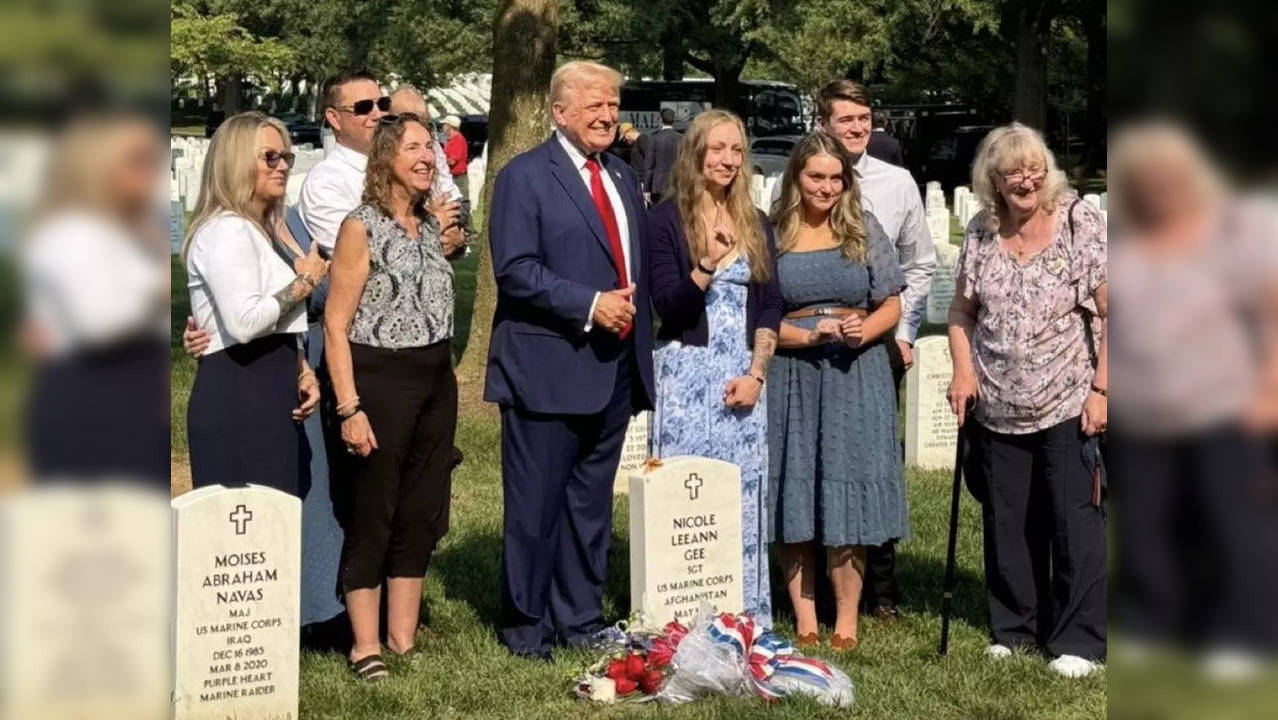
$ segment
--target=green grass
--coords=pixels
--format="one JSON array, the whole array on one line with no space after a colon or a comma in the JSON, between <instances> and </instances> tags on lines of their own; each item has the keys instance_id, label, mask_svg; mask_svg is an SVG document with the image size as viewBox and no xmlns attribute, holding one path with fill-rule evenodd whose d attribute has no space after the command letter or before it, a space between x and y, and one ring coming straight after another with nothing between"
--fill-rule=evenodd
<instances>
[{"instance_id":1,"label":"green grass","mask_svg":"<svg viewBox=\"0 0 1278 720\"><path fill-rule=\"evenodd\" d=\"M355 682L339 654L304 653L301 662L301 718L553 718L574 717L733 718L738 717L919 719L1067 720L1105 717L1108 685L1105 676L1070 681L1051 674L1042 658L1022 654L998 663L984 658L987 635L982 593L980 518L975 502L965 495L959 547L959 577L949 658L936 657L950 486L948 473L907 470L913 536L898 548L903 618L892 624L863 619L860 651L837 657L827 650L815 652L845 670L856 685L857 703L851 712L831 710L797 699L771 709L752 699L714 699L679 707L603 707L572 699L570 677L591 657L581 652L560 652L551 665L513 658L495 641L494 626L498 613L502 506L501 500L498 422L488 417L461 417L457 437L466 459L454 476L450 530L434 556L424 592L434 637L416 662L391 658L392 679L374 688ZM628 498L619 496L614 507L612 559L604 599L605 616L612 621L628 615ZM175 429L189 389L192 363L175 356L173 381ZM773 592L778 632L793 638L793 621L774 560Z\"/></svg>"},{"instance_id":2,"label":"green grass","mask_svg":"<svg viewBox=\"0 0 1278 720\"><path fill-rule=\"evenodd\" d=\"M438 634L417 662L392 660L392 679L376 688L360 685L349 676L343 657L335 654L303 654L300 709L303 718L509 718L549 718L601 716L704 718L757 716L787 718L846 717L918 719L965 718L1031 719L1098 718L1106 713L1106 678L1070 681L1054 676L1041 658L1020 655L999 663L986 659L981 580L979 518L975 504L966 497L960 548L960 573L950 656L943 661L936 656L948 510L948 473L912 471L908 473L914 537L900 546L900 579L904 594L904 617L890 626L870 619L863 621L861 650L841 657L818 651L848 673L857 687L857 701L852 712L827 710L811 702L789 701L774 709L752 699L715 699L675 708L595 706L570 697L570 677L591 656L581 652L559 652L551 665L511 658L493 639L498 610L502 504L499 478L498 425L493 420L462 418L457 436L467 458L454 477L451 529L432 561L425 592L433 631ZM627 498L620 496L615 502L613 548L604 604L606 618L617 619L628 614ZM793 623L779 578L773 582L779 632L793 638Z\"/></svg>"}]
</instances>

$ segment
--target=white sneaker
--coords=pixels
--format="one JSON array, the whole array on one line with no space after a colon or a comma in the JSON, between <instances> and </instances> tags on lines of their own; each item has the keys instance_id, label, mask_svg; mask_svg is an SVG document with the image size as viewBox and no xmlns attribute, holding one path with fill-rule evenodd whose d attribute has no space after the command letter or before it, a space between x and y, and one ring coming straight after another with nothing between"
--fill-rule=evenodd
<instances>
[{"instance_id":1,"label":"white sneaker","mask_svg":"<svg viewBox=\"0 0 1278 720\"><path fill-rule=\"evenodd\" d=\"M1087 677L1101 668L1100 664L1078 656L1068 655L1063 655L1051 661L1048 666L1052 670L1063 677L1072 678Z\"/></svg>"},{"instance_id":2,"label":"white sneaker","mask_svg":"<svg viewBox=\"0 0 1278 720\"><path fill-rule=\"evenodd\" d=\"M1000 644L992 644L987 647L986 652L987 655L992 658L1004 658L1008 657L1012 654L1012 650L1007 646Z\"/></svg>"}]
</instances>

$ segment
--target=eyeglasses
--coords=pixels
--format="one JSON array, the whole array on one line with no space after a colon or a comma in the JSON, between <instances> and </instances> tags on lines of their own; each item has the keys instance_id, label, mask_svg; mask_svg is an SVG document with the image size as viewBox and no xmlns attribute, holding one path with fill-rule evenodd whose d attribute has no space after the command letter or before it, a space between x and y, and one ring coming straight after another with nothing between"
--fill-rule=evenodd
<instances>
[{"instance_id":1,"label":"eyeglasses","mask_svg":"<svg viewBox=\"0 0 1278 720\"><path fill-rule=\"evenodd\" d=\"M287 163L290 168L293 167L296 155L292 152L287 152L281 153L271 150L267 150L258 157L263 160L269 169L274 170L282 160Z\"/></svg>"},{"instance_id":2,"label":"eyeglasses","mask_svg":"<svg viewBox=\"0 0 1278 720\"><path fill-rule=\"evenodd\" d=\"M362 116L370 114L375 107L383 112L389 112L391 105L391 100L389 96L383 96L375 100L371 99L360 100L348 106L336 106L337 110L349 112L357 116Z\"/></svg>"},{"instance_id":3,"label":"eyeglasses","mask_svg":"<svg viewBox=\"0 0 1278 720\"><path fill-rule=\"evenodd\" d=\"M1045 178L1047 173L1045 169L1039 169L1035 170L1020 170L1009 173L1002 173L1002 177L1005 182L1011 185L1019 185L1027 180L1036 186L1042 183Z\"/></svg>"}]
</instances>

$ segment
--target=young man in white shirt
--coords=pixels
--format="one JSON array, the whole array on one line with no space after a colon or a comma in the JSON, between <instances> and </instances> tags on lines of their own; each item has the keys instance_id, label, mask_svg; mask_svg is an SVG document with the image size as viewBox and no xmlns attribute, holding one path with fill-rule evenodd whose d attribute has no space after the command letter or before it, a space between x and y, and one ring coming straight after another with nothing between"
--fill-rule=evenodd
<instances>
[{"instance_id":1,"label":"young man in white shirt","mask_svg":"<svg viewBox=\"0 0 1278 720\"><path fill-rule=\"evenodd\" d=\"M925 211L917 184L908 170L872 157L867 151L872 131L871 99L863 85L842 78L827 84L816 95L818 126L839 141L854 160L853 168L861 188L864 208L873 214L897 249L898 258L907 286L901 294L902 317L895 334L895 342L887 345L898 387L904 373L913 363L912 347L926 314L926 302L936 264L935 246L927 227ZM864 582L863 603L867 610L883 617L896 617L899 597L895 569L895 542L869 548ZM781 183L775 183L771 203L775 204L779 196Z\"/></svg>"}]
</instances>

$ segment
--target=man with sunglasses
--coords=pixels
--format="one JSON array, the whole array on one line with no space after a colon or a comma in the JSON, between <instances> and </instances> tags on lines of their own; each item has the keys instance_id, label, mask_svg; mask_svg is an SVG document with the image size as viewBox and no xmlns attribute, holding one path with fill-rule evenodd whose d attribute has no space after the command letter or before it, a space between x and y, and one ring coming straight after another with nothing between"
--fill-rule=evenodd
<instances>
[{"instance_id":1,"label":"man with sunglasses","mask_svg":"<svg viewBox=\"0 0 1278 720\"><path fill-rule=\"evenodd\" d=\"M366 72L356 71L338 76L327 83L322 96L325 120L333 131L336 143L332 150L308 173L301 189L298 211L313 242L318 243L322 253L331 254L342 220L359 205L363 190L367 157L378 122L391 108L391 99L384 95L377 81Z\"/></svg>"}]
</instances>

